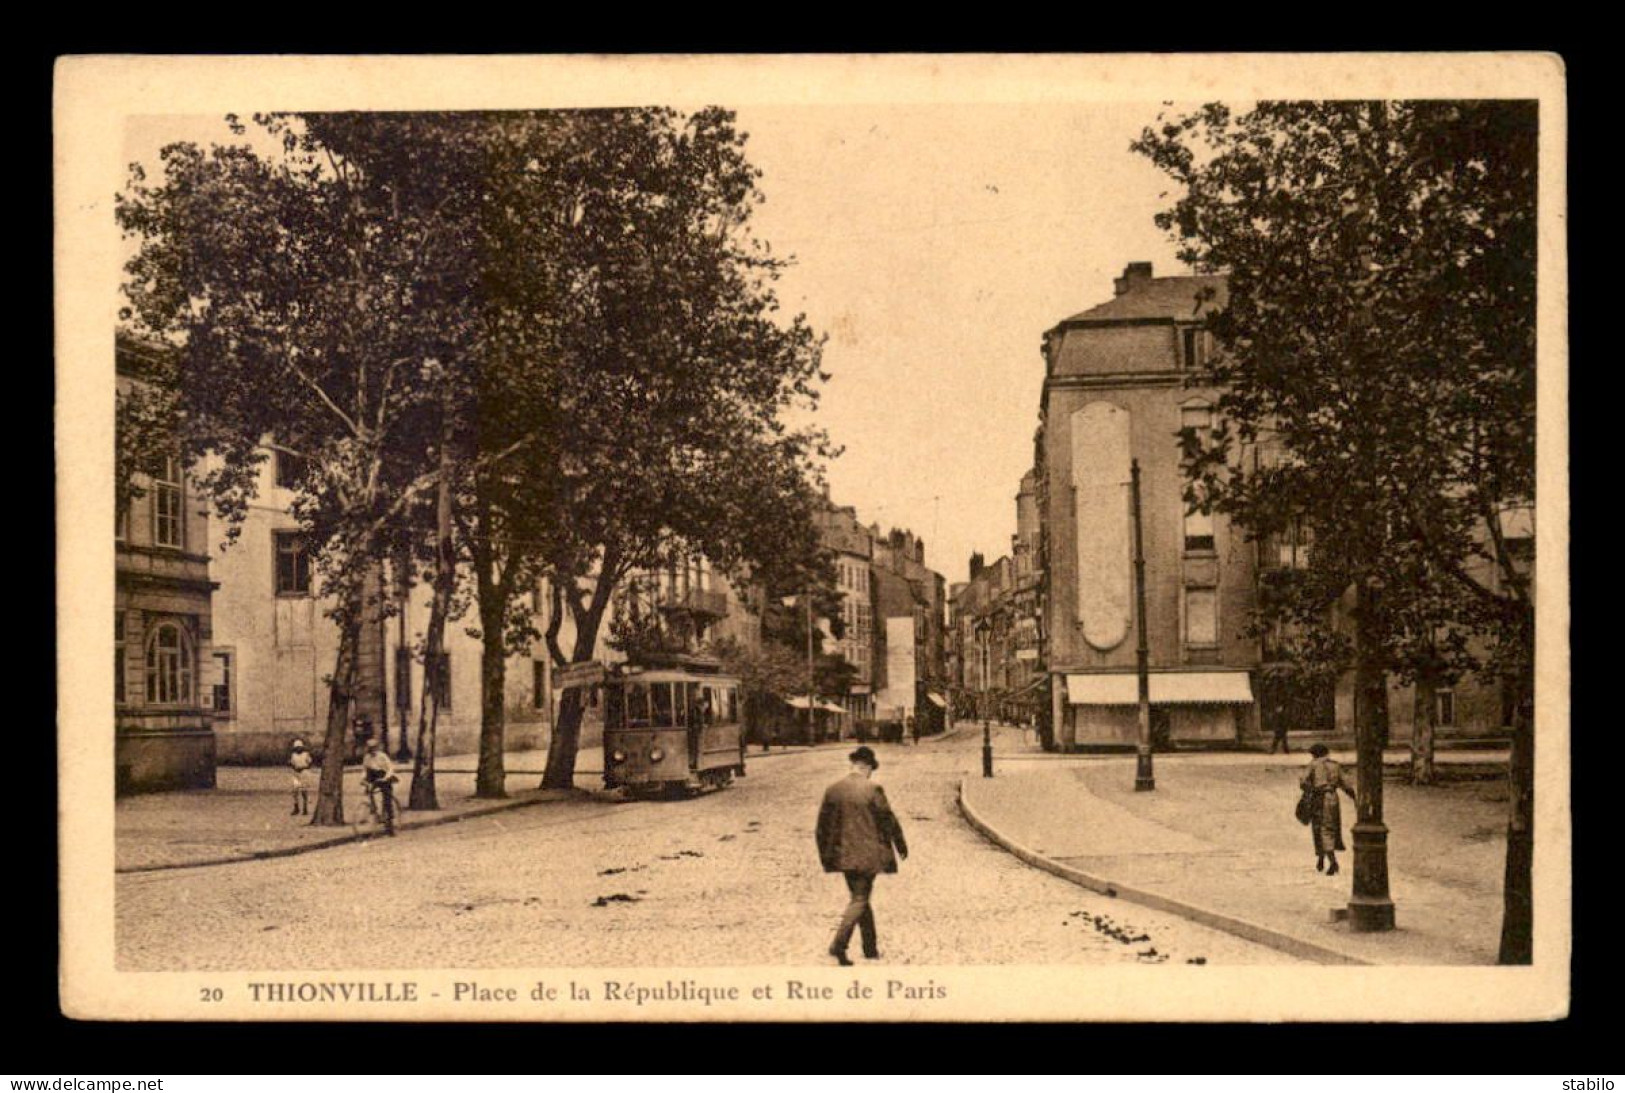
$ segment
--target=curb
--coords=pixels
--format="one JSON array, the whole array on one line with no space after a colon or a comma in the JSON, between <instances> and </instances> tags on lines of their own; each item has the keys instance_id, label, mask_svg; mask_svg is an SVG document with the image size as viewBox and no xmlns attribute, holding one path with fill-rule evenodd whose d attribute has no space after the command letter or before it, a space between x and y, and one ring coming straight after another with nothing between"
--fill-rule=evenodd
<instances>
[{"instance_id":1,"label":"curb","mask_svg":"<svg viewBox=\"0 0 1625 1093\"><path fill-rule=\"evenodd\" d=\"M294 846L240 852L236 854L184 862L169 862L150 865L115 866L114 874L136 874L234 864L294 856L347 844L390 837L379 831L353 832ZM450 815L432 816L413 822L402 821L398 826L401 831L440 826L547 803L553 803L587 795L585 790L540 791L538 796L522 800L501 802Z\"/></svg>"},{"instance_id":2,"label":"curb","mask_svg":"<svg viewBox=\"0 0 1625 1093\"><path fill-rule=\"evenodd\" d=\"M1108 879L1064 864L1023 846L996 829L977 813L967 798L967 779L961 778L957 798L962 814L970 825L985 837L1023 862L1085 888L1113 898L1120 898L1155 909L1173 913L1207 926L1309 961L1324 964L1369 966L1370 962L1260 924L1231 916L1150 891L1112 882Z\"/></svg>"}]
</instances>

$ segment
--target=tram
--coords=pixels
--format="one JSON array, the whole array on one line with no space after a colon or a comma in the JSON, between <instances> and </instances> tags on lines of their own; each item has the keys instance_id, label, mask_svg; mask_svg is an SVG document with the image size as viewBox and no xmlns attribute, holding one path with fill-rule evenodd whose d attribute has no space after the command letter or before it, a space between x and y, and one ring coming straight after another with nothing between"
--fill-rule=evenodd
<instances>
[{"instance_id":1,"label":"tram","mask_svg":"<svg viewBox=\"0 0 1625 1093\"><path fill-rule=\"evenodd\" d=\"M622 665L604 680L604 783L607 788L623 788L632 795L683 792L728 786L735 775L745 776L745 748L738 680L722 673L716 661L694 656L676 656L646 663Z\"/></svg>"}]
</instances>

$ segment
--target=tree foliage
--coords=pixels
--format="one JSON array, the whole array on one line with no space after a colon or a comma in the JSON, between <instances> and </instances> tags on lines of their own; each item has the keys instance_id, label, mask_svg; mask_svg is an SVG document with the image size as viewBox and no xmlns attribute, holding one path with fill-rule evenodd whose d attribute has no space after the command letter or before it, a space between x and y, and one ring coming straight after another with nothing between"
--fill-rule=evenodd
<instances>
[{"instance_id":1,"label":"tree foliage","mask_svg":"<svg viewBox=\"0 0 1625 1093\"><path fill-rule=\"evenodd\" d=\"M664 108L581 114L544 168L566 181L565 213L546 230L562 234L557 270L536 280L553 318L547 349L558 368L564 457L558 484L568 531L548 556L554 600L547 641L557 664L590 660L613 592L633 573L657 571L698 554L724 572L766 575L816 551L811 479L829 448L820 431L787 429L782 412L816 400L821 342L801 317L781 322L773 285L785 265L749 233L750 210L761 198L731 112L711 108L686 117ZM578 692L566 692L549 755L546 785L570 785L580 714ZM566 611L574 625L574 646L566 650L558 637Z\"/></svg>"},{"instance_id":2,"label":"tree foliage","mask_svg":"<svg viewBox=\"0 0 1625 1093\"><path fill-rule=\"evenodd\" d=\"M1162 117L1133 145L1175 181L1180 193L1157 223L1177 235L1183 259L1203 271L1228 274L1228 297L1207 323L1221 348L1203 382L1221 388L1212 440L1183 435L1188 503L1225 513L1256 538L1311 531L1310 564L1302 570L1274 575L1259 602L1264 626L1286 624L1306 661L1333 665L1351 654L1362 672L1390 670L1431 683L1470 670L1510 681L1527 695L1532 673L1533 611L1528 567L1504 533L1509 515L1533 503L1535 468L1535 322L1537 114L1532 102L1431 101L1427 102L1265 102L1240 115L1217 103L1181 117ZM1528 952L1527 863L1516 865L1532 821L1532 784L1521 774L1532 750L1527 724L1514 723L1513 819L1509 827L1508 908L1502 958ZM1352 648L1329 621L1351 587L1356 589Z\"/></svg>"}]
</instances>

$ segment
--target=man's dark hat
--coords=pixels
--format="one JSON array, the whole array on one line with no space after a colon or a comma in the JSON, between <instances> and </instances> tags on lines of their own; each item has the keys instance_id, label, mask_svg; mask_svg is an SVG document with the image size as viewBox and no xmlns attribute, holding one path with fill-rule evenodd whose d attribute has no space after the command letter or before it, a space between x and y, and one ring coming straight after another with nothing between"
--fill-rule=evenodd
<instances>
[{"instance_id":1,"label":"man's dark hat","mask_svg":"<svg viewBox=\"0 0 1625 1093\"><path fill-rule=\"evenodd\" d=\"M860 746L849 755L849 760L853 762L862 762L868 765L873 769L878 769L878 761L873 751L868 746Z\"/></svg>"}]
</instances>

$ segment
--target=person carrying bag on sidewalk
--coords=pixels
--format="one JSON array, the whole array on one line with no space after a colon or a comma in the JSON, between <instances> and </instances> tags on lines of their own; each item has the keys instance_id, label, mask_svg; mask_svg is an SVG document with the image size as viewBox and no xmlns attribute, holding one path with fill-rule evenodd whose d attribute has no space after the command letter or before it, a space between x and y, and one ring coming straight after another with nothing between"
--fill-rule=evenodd
<instances>
[{"instance_id":1,"label":"person carrying bag on sidewalk","mask_svg":"<svg viewBox=\"0 0 1625 1093\"><path fill-rule=\"evenodd\" d=\"M1309 748L1311 760L1300 782L1303 798L1300 804L1300 819L1306 812L1317 858L1316 871L1325 871L1328 876L1335 875L1341 870L1335 852L1346 848L1341 834L1340 790L1354 800L1355 792L1343 778L1341 765L1329 757L1329 750L1324 744L1316 743Z\"/></svg>"}]
</instances>

